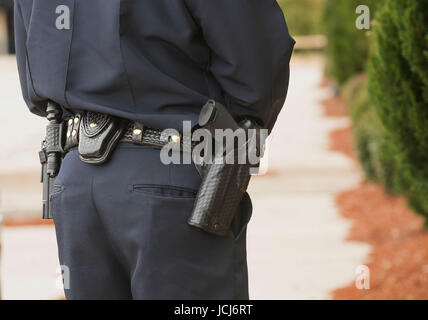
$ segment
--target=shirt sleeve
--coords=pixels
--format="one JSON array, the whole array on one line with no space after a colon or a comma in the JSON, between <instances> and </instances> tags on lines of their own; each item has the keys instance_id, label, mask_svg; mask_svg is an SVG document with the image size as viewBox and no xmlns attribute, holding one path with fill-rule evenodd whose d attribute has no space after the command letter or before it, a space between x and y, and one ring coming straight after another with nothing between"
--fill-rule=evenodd
<instances>
[{"instance_id":1,"label":"shirt sleeve","mask_svg":"<svg viewBox=\"0 0 428 320\"><path fill-rule=\"evenodd\" d=\"M31 83L31 78L30 74L28 70L27 59L27 51L26 47L27 35L27 27L24 22L23 13L19 4L19 1L15 0L14 3L14 22L15 40L16 56L19 76L22 93L24 100L31 112L37 115L44 117L46 114L45 109L42 103L33 102L29 95L29 91L32 87L30 81Z\"/></svg>"},{"instance_id":2,"label":"shirt sleeve","mask_svg":"<svg viewBox=\"0 0 428 320\"><path fill-rule=\"evenodd\" d=\"M250 116L257 117L265 128L271 130L281 109L284 104L289 82L289 63L295 42L289 34L283 13L276 0L187 0L188 7L201 29L206 42L211 51L211 62L210 71L223 89L227 106L232 113L238 116Z\"/></svg>"}]
</instances>

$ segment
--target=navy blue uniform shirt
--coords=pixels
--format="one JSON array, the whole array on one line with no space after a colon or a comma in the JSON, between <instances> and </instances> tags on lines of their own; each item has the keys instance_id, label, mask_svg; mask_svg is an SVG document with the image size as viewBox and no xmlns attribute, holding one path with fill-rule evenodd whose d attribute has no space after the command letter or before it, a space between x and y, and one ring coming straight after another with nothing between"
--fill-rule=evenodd
<instances>
[{"instance_id":1,"label":"navy blue uniform shirt","mask_svg":"<svg viewBox=\"0 0 428 320\"><path fill-rule=\"evenodd\" d=\"M288 32L282 11L275 0L15 0L16 51L23 96L31 112L44 116L48 98L67 108L96 111L140 121L149 127L182 129L182 120L196 121L202 105L211 97L223 103L237 117L251 116L259 119L265 127L271 129L284 103L289 80L289 62L294 42Z\"/></svg>"}]
</instances>

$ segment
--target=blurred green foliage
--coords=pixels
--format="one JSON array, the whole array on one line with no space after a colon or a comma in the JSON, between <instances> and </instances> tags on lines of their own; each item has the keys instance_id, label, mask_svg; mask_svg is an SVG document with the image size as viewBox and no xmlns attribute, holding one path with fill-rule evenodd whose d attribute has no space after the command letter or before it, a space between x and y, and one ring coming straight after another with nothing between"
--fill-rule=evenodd
<instances>
[{"instance_id":1,"label":"blurred green foliage","mask_svg":"<svg viewBox=\"0 0 428 320\"><path fill-rule=\"evenodd\" d=\"M342 88L341 93L342 96L349 106L353 125L354 141L356 152L366 176L367 180L382 184L389 193L394 194L399 193L398 178L398 164L396 156L396 148L388 132L383 125L373 105L370 100L368 89L368 80L366 75L362 74L354 77L347 81Z\"/></svg>"},{"instance_id":2,"label":"blurred green foliage","mask_svg":"<svg viewBox=\"0 0 428 320\"><path fill-rule=\"evenodd\" d=\"M327 55L333 65L332 74L339 83L346 81L341 88L341 95L348 103L353 124L354 138L357 153L368 180L380 183L392 194L402 194L407 197L413 210L424 215L428 224L428 13L427 9L428 0L380 0L376 7L376 18L373 24L373 37L363 45L359 36L348 34L351 43L345 44L345 36L340 33L344 30L352 31L345 20L337 20L346 27L335 26L338 34L330 34L329 38L333 43ZM352 64L347 56L351 54L351 47L357 52L363 52L369 63L363 61L357 66L347 68L346 63ZM326 12L333 9L333 3L339 4L341 0L327 1ZM369 73L352 77L358 70L366 68ZM345 57L340 58L340 47Z\"/></svg>"},{"instance_id":3,"label":"blurred green foliage","mask_svg":"<svg viewBox=\"0 0 428 320\"><path fill-rule=\"evenodd\" d=\"M323 33L322 20L322 13L325 0L277 0L284 12L290 32L293 36L300 35L310 35Z\"/></svg>"},{"instance_id":4,"label":"blurred green foliage","mask_svg":"<svg viewBox=\"0 0 428 320\"><path fill-rule=\"evenodd\" d=\"M396 150L395 156L399 164L399 177L398 182L400 190L409 198L412 208L428 217L428 13L427 8L428 0L385 0L385 4L378 14L374 32L376 41L374 50L369 62L369 87L371 100Z\"/></svg>"},{"instance_id":5,"label":"blurred green foliage","mask_svg":"<svg viewBox=\"0 0 428 320\"><path fill-rule=\"evenodd\" d=\"M13 0L0 0L0 8L12 9L13 7Z\"/></svg>"},{"instance_id":6,"label":"blurred green foliage","mask_svg":"<svg viewBox=\"0 0 428 320\"><path fill-rule=\"evenodd\" d=\"M326 51L327 63L326 68L327 74L335 80L340 85L350 78L354 75L364 71L368 57L370 45L370 30L359 30L356 26L356 20L359 15L356 12L356 8L360 5L367 5L370 10L370 15L372 19L375 15L376 9L384 0L362 0L358 1L344 0L326 0L323 17L323 23L326 34L328 38L328 45Z\"/></svg>"}]
</instances>

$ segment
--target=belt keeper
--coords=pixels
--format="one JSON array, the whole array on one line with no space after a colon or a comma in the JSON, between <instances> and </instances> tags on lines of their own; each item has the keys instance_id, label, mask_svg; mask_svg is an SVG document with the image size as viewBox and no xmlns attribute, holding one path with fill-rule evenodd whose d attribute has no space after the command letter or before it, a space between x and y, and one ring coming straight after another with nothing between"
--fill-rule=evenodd
<instances>
[{"instance_id":1,"label":"belt keeper","mask_svg":"<svg viewBox=\"0 0 428 320\"><path fill-rule=\"evenodd\" d=\"M79 114L73 118L73 122L71 134L71 141L72 145L76 145L78 144L79 134L80 124L80 120L81 118Z\"/></svg>"},{"instance_id":2,"label":"belt keeper","mask_svg":"<svg viewBox=\"0 0 428 320\"><path fill-rule=\"evenodd\" d=\"M132 134L132 139L133 143L141 144L143 141L143 131L144 129L142 124L138 122L135 122Z\"/></svg>"},{"instance_id":3,"label":"belt keeper","mask_svg":"<svg viewBox=\"0 0 428 320\"><path fill-rule=\"evenodd\" d=\"M67 125L66 140L64 150L67 151L73 147L78 145L79 141L79 137L81 118L81 116L82 115L78 114L73 117L67 120L66 125Z\"/></svg>"}]
</instances>

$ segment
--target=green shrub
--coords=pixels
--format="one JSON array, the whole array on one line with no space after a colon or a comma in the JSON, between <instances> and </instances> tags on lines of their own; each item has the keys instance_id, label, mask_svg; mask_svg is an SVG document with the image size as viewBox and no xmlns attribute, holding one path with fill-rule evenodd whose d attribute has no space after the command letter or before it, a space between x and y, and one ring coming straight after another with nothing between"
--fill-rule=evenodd
<instances>
[{"instance_id":1,"label":"green shrub","mask_svg":"<svg viewBox=\"0 0 428 320\"><path fill-rule=\"evenodd\" d=\"M292 35L305 35L320 34L323 32L322 23L322 10L325 0L277 0L283 10L287 21L288 26Z\"/></svg>"},{"instance_id":2,"label":"green shrub","mask_svg":"<svg viewBox=\"0 0 428 320\"><path fill-rule=\"evenodd\" d=\"M428 217L428 52L428 21L427 0L386 0L385 4L378 14L375 32L376 45L370 59L369 65L370 93L377 112L397 152L396 157L399 163L400 171L398 182L401 190L408 196L412 208Z\"/></svg>"},{"instance_id":3,"label":"green shrub","mask_svg":"<svg viewBox=\"0 0 428 320\"><path fill-rule=\"evenodd\" d=\"M325 5L323 18L325 31L328 38L328 43L326 51L327 63L327 68L326 72L330 76L340 85L350 78L354 75L364 71L369 52L369 32L365 30L360 30L356 28L356 20L358 16L356 12L357 5L367 5L370 9L372 19L376 8L383 0L362 0L357 2L349 0L327 0Z\"/></svg>"},{"instance_id":4,"label":"green shrub","mask_svg":"<svg viewBox=\"0 0 428 320\"><path fill-rule=\"evenodd\" d=\"M0 8L11 9L13 8L13 0L0 0Z\"/></svg>"},{"instance_id":5,"label":"green shrub","mask_svg":"<svg viewBox=\"0 0 428 320\"><path fill-rule=\"evenodd\" d=\"M389 193L394 194L398 193L397 177L398 169L398 165L393 144L388 134L380 120L373 105L371 104L368 92L367 77L364 74L353 77L344 85L341 92L343 98L349 106L353 125L354 143L357 155L367 179L367 180L382 184Z\"/></svg>"}]
</instances>

